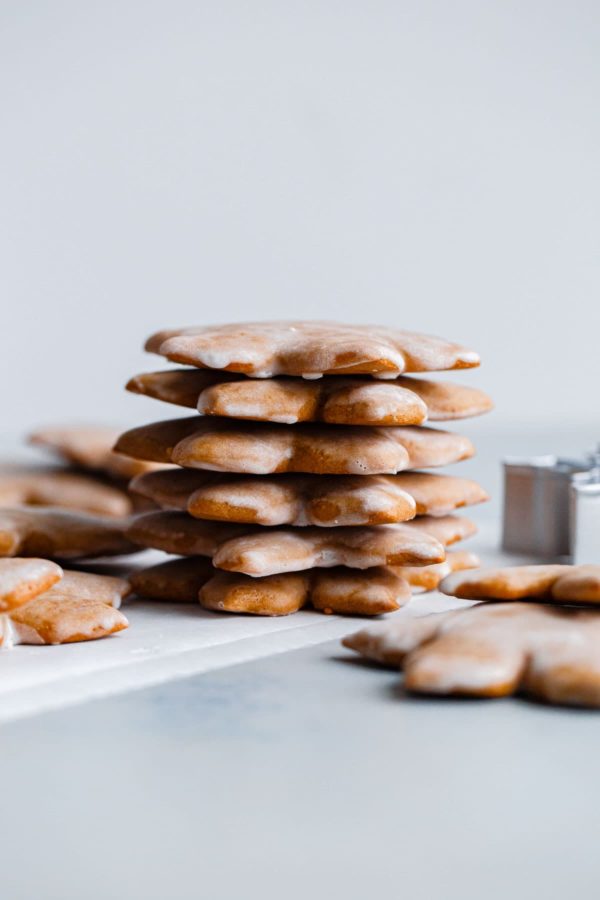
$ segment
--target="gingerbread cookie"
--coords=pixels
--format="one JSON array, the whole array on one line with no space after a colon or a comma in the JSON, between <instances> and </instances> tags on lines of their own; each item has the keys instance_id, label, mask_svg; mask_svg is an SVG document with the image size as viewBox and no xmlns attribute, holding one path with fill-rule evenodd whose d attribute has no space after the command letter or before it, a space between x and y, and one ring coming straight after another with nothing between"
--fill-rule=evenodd
<instances>
[{"instance_id":1,"label":"gingerbread cookie","mask_svg":"<svg viewBox=\"0 0 600 900\"><path fill-rule=\"evenodd\" d=\"M346 566L361 569L384 565L425 565L443 561L445 554L441 543L422 529L412 529L411 523L376 527L333 528L268 528L234 525L197 520L183 513L167 511L140 516L131 524L128 535L134 543L176 554L211 556L216 567L257 577L285 572L297 572L316 567Z\"/></svg>"},{"instance_id":2,"label":"gingerbread cookie","mask_svg":"<svg viewBox=\"0 0 600 900\"><path fill-rule=\"evenodd\" d=\"M279 472L303 472L319 474L389 474L403 469L446 465L470 457L474 451L471 442L465 436L423 427L380 428L304 425L290 426L259 423L240 423L233 420L203 420L194 417L146 425L126 432L117 441L116 448L121 454L162 463L172 462L184 467L253 474L269 474Z\"/></svg>"},{"instance_id":3,"label":"gingerbread cookie","mask_svg":"<svg viewBox=\"0 0 600 900\"><path fill-rule=\"evenodd\" d=\"M127 480L143 472L150 471L157 467L149 465L146 461L132 459L114 452L113 447L119 435L119 431L110 427L98 426L66 426L64 427L49 427L38 430L30 435L29 440L31 444L46 448L63 460L77 467L106 475L117 480L123 479Z\"/></svg>"},{"instance_id":4,"label":"gingerbread cookie","mask_svg":"<svg viewBox=\"0 0 600 900\"><path fill-rule=\"evenodd\" d=\"M18 466L5 466L0 469L0 507L25 505L42 506L51 506L116 517L122 517L131 513L132 502L125 492L117 487L82 474L56 469Z\"/></svg>"},{"instance_id":5,"label":"gingerbread cookie","mask_svg":"<svg viewBox=\"0 0 600 900\"><path fill-rule=\"evenodd\" d=\"M409 520L417 514L445 515L455 509L488 500L487 494L475 481L451 476L409 472L386 476L323 476L288 474L268 476L238 476L201 471L172 469L140 476L131 483L131 490L153 501L163 508L185 510L197 518L265 525L314 525L321 526L390 524Z\"/></svg>"},{"instance_id":6,"label":"gingerbread cookie","mask_svg":"<svg viewBox=\"0 0 600 900\"><path fill-rule=\"evenodd\" d=\"M600 565L573 566L565 565L533 565L490 569L482 569L462 575L458 574L445 579L440 586L440 590L449 595L466 599L489 600L507 600L542 599L549 602L582 603L600 604Z\"/></svg>"},{"instance_id":7,"label":"gingerbread cookie","mask_svg":"<svg viewBox=\"0 0 600 900\"><path fill-rule=\"evenodd\" d=\"M321 528L277 528L272 531L263 528L250 534L231 539L219 547L213 557L213 563L217 568L255 576L259 576L341 565L352 568L366 569L378 566L411 565L423 565L440 562L446 557L443 546L429 535L416 533L406 524L384 526L325 529Z\"/></svg>"},{"instance_id":8,"label":"gingerbread cookie","mask_svg":"<svg viewBox=\"0 0 600 900\"><path fill-rule=\"evenodd\" d=\"M128 620L120 611L100 601L88 600L82 603L76 599L50 599L42 596L14 612L11 617L13 632L13 643L32 644L59 644L94 640L114 634L128 627Z\"/></svg>"},{"instance_id":9,"label":"gingerbread cookie","mask_svg":"<svg viewBox=\"0 0 600 900\"><path fill-rule=\"evenodd\" d=\"M389 524L410 520L416 514L416 503L410 495L392 483L387 483L382 476L322 476L287 474L268 476L243 476L182 469L142 476L132 483L132 490L151 499L164 509L186 510L196 518L252 524L271 525L283 524L328 526Z\"/></svg>"},{"instance_id":10,"label":"gingerbread cookie","mask_svg":"<svg viewBox=\"0 0 600 900\"><path fill-rule=\"evenodd\" d=\"M23 556L48 557L63 560L132 553L139 549L123 534L130 521L89 515L84 513L52 508L22 507L0 509L0 556Z\"/></svg>"},{"instance_id":11,"label":"gingerbread cookie","mask_svg":"<svg viewBox=\"0 0 600 900\"><path fill-rule=\"evenodd\" d=\"M369 374L380 378L393 377L404 372L443 370L467 368L479 365L479 355L459 345L435 337L373 325L351 325L333 322L287 321L273 321L192 327L162 331L150 336L145 348L176 362L203 368L218 369L263 377L283 374L314 378L326 374Z\"/></svg>"},{"instance_id":12,"label":"gingerbread cookie","mask_svg":"<svg viewBox=\"0 0 600 900\"><path fill-rule=\"evenodd\" d=\"M184 407L193 408L206 415L292 424L300 422L385 426L422 424L425 420L442 421L481 415L492 408L491 398L476 388L445 382L437 382L403 376L384 383L371 378L327 376L318 381L306 381L291 377L252 379L231 373L192 369L180 370L145 373L132 377L126 387L130 391Z\"/></svg>"},{"instance_id":13,"label":"gingerbread cookie","mask_svg":"<svg viewBox=\"0 0 600 900\"><path fill-rule=\"evenodd\" d=\"M470 608L415 618L406 618L365 629L343 640L344 645L371 659L404 669L406 689L416 693L481 697L499 697L521 692L546 702L578 706L600 707L600 614L570 610L553 610L546 606L516 602L511 604L478 604Z\"/></svg>"},{"instance_id":14,"label":"gingerbread cookie","mask_svg":"<svg viewBox=\"0 0 600 900\"><path fill-rule=\"evenodd\" d=\"M65 572L53 562L42 559L14 559L0 559L0 609L9 614L0 615L0 644L4 650L16 644L56 644L100 638L127 628L127 619L115 609L130 590L128 583L122 579L78 572Z\"/></svg>"}]
</instances>

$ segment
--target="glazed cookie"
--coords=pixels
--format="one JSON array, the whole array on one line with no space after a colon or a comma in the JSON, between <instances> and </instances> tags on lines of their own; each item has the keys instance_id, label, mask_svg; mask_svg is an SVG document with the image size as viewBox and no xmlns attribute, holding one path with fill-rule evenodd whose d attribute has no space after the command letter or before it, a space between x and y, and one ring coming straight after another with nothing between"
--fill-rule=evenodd
<instances>
[{"instance_id":1,"label":"glazed cookie","mask_svg":"<svg viewBox=\"0 0 600 900\"><path fill-rule=\"evenodd\" d=\"M474 449L468 438L452 433L421 427L391 428L372 428L356 426L298 425L292 426L257 423L240 423L233 420L203 420L194 417L146 425L126 432L117 440L116 451L125 455L161 463L175 463L183 467L253 474L269 474L279 472L303 472L319 474L389 474L403 469L446 465L473 456Z\"/></svg>"},{"instance_id":2,"label":"glazed cookie","mask_svg":"<svg viewBox=\"0 0 600 900\"><path fill-rule=\"evenodd\" d=\"M120 517L128 515L132 510L131 500L124 491L113 485L101 482L96 479L83 474L58 469L18 466L0 468L0 507L25 505L40 506L51 506L109 516Z\"/></svg>"},{"instance_id":3,"label":"glazed cookie","mask_svg":"<svg viewBox=\"0 0 600 900\"><path fill-rule=\"evenodd\" d=\"M52 508L22 507L0 509L0 557L29 556L49 557L64 560L132 553L139 549L125 536L124 531L129 521Z\"/></svg>"},{"instance_id":4,"label":"glazed cookie","mask_svg":"<svg viewBox=\"0 0 600 900\"><path fill-rule=\"evenodd\" d=\"M435 337L373 325L351 325L333 322L287 321L243 323L164 330L152 335L146 343L146 349L176 362L203 368L218 369L263 377L278 375L292 375L313 378L326 374L367 374L382 378L394 377L404 372L443 370L467 368L479 365L478 354L461 346Z\"/></svg>"},{"instance_id":5,"label":"glazed cookie","mask_svg":"<svg viewBox=\"0 0 600 900\"><path fill-rule=\"evenodd\" d=\"M173 469L140 476L132 482L130 489L166 509L186 510L196 518L264 525L278 525L282 524L328 526L390 524L409 520L417 514L443 515L455 509L487 500L487 494L476 482L451 476L408 472L395 475L347 476L325 476L286 474L267 476L240 476L182 469Z\"/></svg>"},{"instance_id":6,"label":"glazed cookie","mask_svg":"<svg viewBox=\"0 0 600 900\"><path fill-rule=\"evenodd\" d=\"M13 643L32 644L61 644L99 639L116 633L128 627L128 620L120 611L98 600L86 600L82 602L77 599L53 599L43 596L16 611L10 617L13 630Z\"/></svg>"},{"instance_id":7,"label":"glazed cookie","mask_svg":"<svg viewBox=\"0 0 600 900\"><path fill-rule=\"evenodd\" d=\"M127 628L127 619L115 609L131 589L124 579L77 572L62 571L55 563L41 559L0 559L0 604L8 599L13 603L8 615L0 616L0 643L4 649L17 644L56 644L100 638Z\"/></svg>"},{"instance_id":8,"label":"glazed cookie","mask_svg":"<svg viewBox=\"0 0 600 900\"><path fill-rule=\"evenodd\" d=\"M34 445L44 447L51 451L62 460L80 468L103 474L118 479L129 479L143 472L153 470L156 466L149 465L147 461L135 460L114 452L113 447L119 435L119 431L110 427L98 426L66 426L64 427L49 427L38 430L30 435L29 442Z\"/></svg>"},{"instance_id":9,"label":"glazed cookie","mask_svg":"<svg viewBox=\"0 0 600 900\"><path fill-rule=\"evenodd\" d=\"M129 380L127 390L181 406L196 409L204 415L292 424L300 422L381 426L420 425L427 419L434 421L458 419L483 414L492 408L491 399L482 391L475 388L444 382L436 382L402 376L384 383L369 378L330 376L313 382L290 377L253 379L231 373L194 369L142 373Z\"/></svg>"},{"instance_id":10,"label":"glazed cookie","mask_svg":"<svg viewBox=\"0 0 600 900\"><path fill-rule=\"evenodd\" d=\"M344 645L371 659L404 669L406 689L415 693L480 697L499 697L521 692L551 703L579 706L600 707L600 613L571 610L555 610L546 606L516 602L511 604L477 604L471 608L414 618L407 617L363 630L344 639Z\"/></svg>"},{"instance_id":11,"label":"glazed cookie","mask_svg":"<svg viewBox=\"0 0 600 900\"><path fill-rule=\"evenodd\" d=\"M137 517L127 534L134 543L180 555L209 555L217 568L258 576L301 571L315 567L330 567L340 565L362 569L383 565L425 565L444 561L445 553L442 544L424 530L411 528L411 523L375 527L335 528L269 528L224 524L194 519L184 513L166 511Z\"/></svg>"},{"instance_id":12,"label":"glazed cookie","mask_svg":"<svg viewBox=\"0 0 600 900\"><path fill-rule=\"evenodd\" d=\"M534 565L493 569L482 569L462 575L458 574L445 578L439 589L449 595L466 599L489 600L509 600L542 599L548 602L556 602L590 604L600 604L600 565L571 566L567 565Z\"/></svg>"},{"instance_id":13,"label":"glazed cookie","mask_svg":"<svg viewBox=\"0 0 600 900\"><path fill-rule=\"evenodd\" d=\"M325 529L321 528L279 528L269 531L263 528L251 534L231 539L219 547L213 558L213 563L217 568L255 576L259 576L341 565L352 568L366 569L378 566L411 565L424 565L443 561L445 554L443 546L428 534L415 532L406 524L384 526Z\"/></svg>"},{"instance_id":14,"label":"glazed cookie","mask_svg":"<svg viewBox=\"0 0 600 900\"><path fill-rule=\"evenodd\" d=\"M79 572L65 572L63 579L48 591L12 613L10 617L13 643L30 644L61 644L99 639L116 633L128 627L128 620L117 608L130 590L128 583L122 579Z\"/></svg>"}]
</instances>

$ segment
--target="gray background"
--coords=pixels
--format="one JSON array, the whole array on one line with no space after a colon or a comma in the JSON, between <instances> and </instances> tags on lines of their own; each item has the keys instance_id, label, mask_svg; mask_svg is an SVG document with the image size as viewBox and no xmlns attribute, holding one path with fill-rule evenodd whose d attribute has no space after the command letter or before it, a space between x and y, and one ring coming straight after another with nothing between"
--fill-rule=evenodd
<instances>
[{"instance_id":1,"label":"gray background","mask_svg":"<svg viewBox=\"0 0 600 900\"><path fill-rule=\"evenodd\" d=\"M600 154L600 4L594 0L407 2L280 2L119 0L115 2L4 2L0 6L0 82L2 93L2 357L4 427L14 432L57 419L137 422L170 414L167 408L122 393L127 375L161 363L140 353L141 340L156 327L243 318L312 316L387 322L457 338L481 350L486 367L471 381L489 389L498 401L496 424L581 423L598 418L585 379L598 379Z\"/></svg>"}]
</instances>

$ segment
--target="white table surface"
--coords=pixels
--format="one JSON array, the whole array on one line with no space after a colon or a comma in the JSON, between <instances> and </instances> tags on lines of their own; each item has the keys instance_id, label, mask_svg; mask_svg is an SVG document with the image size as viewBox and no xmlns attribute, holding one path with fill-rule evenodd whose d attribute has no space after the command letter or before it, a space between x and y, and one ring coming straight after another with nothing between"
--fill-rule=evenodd
<instances>
[{"instance_id":1,"label":"white table surface","mask_svg":"<svg viewBox=\"0 0 600 900\"><path fill-rule=\"evenodd\" d=\"M376 897L389 894L425 898L596 898L600 889L597 837L600 809L595 746L600 742L600 713L546 708L518 699L483 702L414 699L403 694L400 676L357 661L327 632L341 621L346 631L361 624L330 618L298 628L312 633L308 645L296 651L292 628L288 652L273 653L268 637L250 659L191 675L193 664L155 685L8 722L0 728L0 756L4 776L0 849L2 897L53 900L121 898L235 898ZM497 479L490 454L477 466L487 484ZM498 503L484 516L484 538L498 523ZM556 447L541 439L527 443L532 453ZM575 434L570 450L592 436ZM413 604L435 604L435 594Z\"/></svg>"}]
</instances>

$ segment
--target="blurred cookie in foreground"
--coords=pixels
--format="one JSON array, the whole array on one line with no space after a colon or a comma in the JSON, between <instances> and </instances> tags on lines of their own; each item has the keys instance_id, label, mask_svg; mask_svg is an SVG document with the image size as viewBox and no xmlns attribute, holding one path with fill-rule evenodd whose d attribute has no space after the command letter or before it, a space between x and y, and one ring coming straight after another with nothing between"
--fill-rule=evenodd
<instances>
[{"instance_id":1,"label":"blurred cookie in foreground","mask_svg":"<svg viewBox=\"0 0 600 900\"><path fill-rule=\"evenodd\" d=\"M575 706L600 707L600 613L568 609L553 609L547 606L516 602L509 604L477 604L469 608L419 617L405 617L365 628L343 640L343 645L370 659L403 670L406 690L417 694L490 698L524 694L549 703Z\"/></svg>"}]
</instances>

